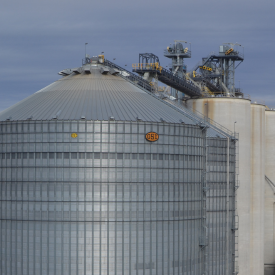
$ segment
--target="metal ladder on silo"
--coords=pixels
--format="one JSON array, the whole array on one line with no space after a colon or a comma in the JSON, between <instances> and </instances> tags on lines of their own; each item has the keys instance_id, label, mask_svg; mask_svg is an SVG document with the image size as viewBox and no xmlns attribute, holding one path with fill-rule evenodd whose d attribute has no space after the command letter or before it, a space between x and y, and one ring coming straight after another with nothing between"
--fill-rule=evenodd
<instances>
[{"instance_id":1,"label":"metal ladder on silo","mask_svg":"<svg viewBox=\"0 0 275 275\"><path fill-rule=\"evenodd\" d=\"M235 234L234 238L235 239L234 246L235 244L234 251L234 255L233 253L234 261L234 267L233 274L236 275L239 273L238 258L239 257L238 252L238 240L239 236L238 234L239 222L239 218L237 210L237 189L238 189L240 185L238 177L239 173L239 149L238 142L236 142L235 151L235 178L235 186L234 190L235 192L235 213L234 218L232 232L233 230ZM234 132L234 137L236 141L239 139L239 134Z\"/></svg>"},{"instance_id":2,"label":"metal ladder on silo","mask_svg":"<svg viewBox=\"0 0 275 275\"><path fill-rule=\"evenodd\" d=\"M234 256L234 267L233 274L237 274L239 273L238 258L239 257L238 252L238 237L239 239L238 233L239 221L239 217L235 212L234 223L234 228L232 228L232 232L233 230L235 234L235 248L233 256Z\"/></svg>"}]
</instances>

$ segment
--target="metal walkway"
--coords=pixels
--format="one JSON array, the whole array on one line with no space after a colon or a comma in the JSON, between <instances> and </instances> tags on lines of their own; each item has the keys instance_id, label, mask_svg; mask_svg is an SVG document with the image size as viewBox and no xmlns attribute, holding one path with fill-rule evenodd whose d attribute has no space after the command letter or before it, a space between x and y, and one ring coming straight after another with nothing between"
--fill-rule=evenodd
<instances>
[{"instance_id":1,"label":"metal walkway","mask_svg":"<svg viewBox=\"0 0 275 275\"><path fill-rule=\"evenodd\" d=\"M171 72L158 66L154 65L144 68L143 73L148 72L157 74L158 80L169 86L174 88L192 97L202 96L201 90L190 81L190 83L186 80L177 76L172 74ZM112 62L106 59L104 61L104 65L109 66L107 67L115 68L121 71L124 78L130 80L148 91L153 92L154 88L149 84L151 83L137 75L132 73ZM138 69L133 69L133 71L138 73L141 71ZM123 74L124 71L124 76Z\"/></svg>"},{"instance_id":2,"label":"metal walkway","mask_svg":"<svg viewBox=\"0 0 275 275\"><path fill-rule=\"evenodd\" d=\"M234 50L233 46L231 44L230 49L227 45L228 50L224 51L222 45L219 53L212 52L206 57L202 59L202 61L198 62L189 73L193 80L199 82L203 82L212 92L217 93L222 93L231 94L234 98L235 94L236 96L243 95L235 88L234 81L235 70L244 59L244 54L238 50ZM236 67L235 64L236 61L240 62ZM200 71L198 74L196 73L199 69Z\"/></svg>"},{"instance_id":3,"label":"metal walkway","mask_svg":"<svg viewBox=\"0 0 275 275\"><path fill-rule=\"evenodd\" d=\"M201 89L195 85L192 81L185 79L173 74L171 71L167 70L160 66L159 67L159 63L150 63L146 64L140 63L139 64L133 65L133 72L135 72L139 74L150 73L155 75L158 79L158 80L167 85L191 97L200 97L202 94Z\"/></svg>"},{"instance_id":4,"label":"metal walkway","mask_svg":"<svg viewBox=\"0 0 275 275\"><path fill-rule=\"evenodd\" d=\"M154 90L152 86L151 87L150 82L147 81L141 77L131 72L126 70L126 69L121 67L114 63L106 59L104 59L104 63L103 64L111 68L117 69L122 72L121 73L120 75L125 79L130 81L136 85L137 86L141 87L146 90L150 92L153 92Z\"/></svg>"}]
</instances>

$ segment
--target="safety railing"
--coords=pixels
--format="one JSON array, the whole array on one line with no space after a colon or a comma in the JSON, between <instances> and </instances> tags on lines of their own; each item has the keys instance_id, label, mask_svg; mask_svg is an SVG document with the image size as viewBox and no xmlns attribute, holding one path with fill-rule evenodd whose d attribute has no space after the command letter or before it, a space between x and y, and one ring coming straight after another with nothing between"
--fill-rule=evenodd
<instances>
[{"instance_id":1,"label":"safety railing","mask_svg":"<svg viewBox=\"0 0 275 275\"><path fill-rule=\"evenodd\" d=\"M241 98L251 100L251 96L248 94L241 93L243 94L236 96L233 95L233 94L222 92L213 92L209 93L209 91L203 91L203 93L202 93L204 97L222 97L231 98L229 97L234 98ZM260 103L258 104L262 104L264 103Z\"/></svg>"},{"instance_id":2,"label":"safety railing","mask_svg":"<svg viewBox=\"0 0 275 275\"><path fill-rule=\"evenodd\" d=\"M103 64L112 68L115 68L119 70L120 72L120 76L125 79L130 81L135 85L144 89L150 92L153 92L154 88L151 86L149 82L145 80L141 77L132 73L133 72L128 71L112 62L106 59L105 59Z\"/></svg>"},{"instance_id":3,"label":"safety railing","mask_svg":"<svg viewBox=\"0 0 275 275\"><path fill-rule=\"evenodd\" d=\"M178 85L181 85L193 91L194 93L194 95L200 96L201 94L201 90L193 83L189 80L187 80L178 76L179 75L175 75L170 71L163 68L161 72L161 75L167 79Z\"/></svg>"},{"instance_id":4,"label":"safety railing","mask_svg":"<svg viewBox=\"0 0 275 275\"><path fill-rule=\"evenodd\" d=\"M190 50L186 50L184 49L180 51L168 51L166 48L164 51L164 55L181 55L181 56L183 55L187 58L191 58L191 52Z\"/></svg>"},{"instance_id":5,"label":"safety railing","mask_svg":"<svg viewBox=\"0 0 275 275\"><path fill-rule=\"evenodd\" d=\"M202 121L206 123L211 124L211 127L219 132L222 132L227 135L234 139L236 139L236 137L233 132L223 126L215 121L207 117L195 109L187 109L183 104L183 102L175 100L170 99L168 96L164 97L166 102L171 103L169 104L173 105L182 110L187 114L191 115L192 118L196 120L200 119Z\"/></svg>"},{"instance_id":6,"label":"safety railing","mask_svg":"<svg viewBox=\"0 0 275 275\"><path fill-rule=\"evenodd\" d=\"M243 59L244 59L244 54L239 51L233 50L233 51L228 54L227 54L224 52L219 52L219 54L215 53L215 55L223 56L228 57L233 56L237 56Z\"/></svg>"},{"instance_id":7,"label":"safety railing","mask_svg":"<svg viewBox=\"0 0 275 275\"><path fill-rule=\"evenodd\" d=\"M211 96L215 95L215 92L212 92L208 87L204 86L203 88L202 86L202 96L204 97Z\"/></svg>"},{"instance_id":8,"label":"safety railing","mask_svg":"<svg viewBox=\"0 0 275 275\"><path fill-rule=\"evenodd\" d=\"M201 96L201 91L190 79L182 78L177 75L175 75L169 70L165 69L158 64L160 63L136 63L138 64L133 64L133 71L136 72L141 71L139 70L147 71L149 70L157 73L160 81L180 91L189 95L190 96Z\"/></svg>"},{"instance_id":9,"label":"safety railing","mask_svg":"<svg viewBox=\"0 0 275 275\"><path fill-rule=\"evenodd\" d=\"M265 108L266 106L266 110L273 111L275 111L275 107L270 107L266 105Z\"/></svg>"},{"instance_id":10,"label":"safety railing","mask_svg":"<svg viewBox=\"0 0 275 275\"><path fill-rule=\"evenodd\" d=\"M215 55L215 52L211 52L206 58L203 58L203 60L198 62L193 68L191 71L191 72L196 71L199 67L204 65L208 62L211 57L211 56Z\"/></svg>"},{"instance_id":11,"label":"safety railing","mask_svg":"<svg viewBox=\"0 0 275 275\"><path fill-rule=\"evenodd\" d=\"M260 99L257 99L253 98L252 100L251 98L251 103L256 104L266 105L264 100Z\"/></svg>"},{"instance_id":12,"label":"safety railing","mask_svg":"<svg viewBox=\"0 0 275 275\"><path fill-rule=\"evenodd\" d=\"M154 70L161 72L163 68L162 68L158 62L154 63L140 63L132 64L133 69L136 70L151 70L156 71Z\"/></svg>"},{"instance_id":13,"label":"safety railing","mask_svg":"<svg viewBox=\"0 0 275 275\"><path fill-rule=\"evenodd\" d=\"M166 98L165 102L182 110L191 120L198 121L198 119L202 119L200 120L211 124L214 129L216 128L217 129L232 137L233 137L233 133L218 123L206 117L201 113L195 110L192 111L187 109L183 107L182 102L179 104L178 102L174 102L174 101ZM120 77L121 77L132 83L137 86L144 89L146 91L152 93L154 93L155 89L151 86L149 82L145 80L141 77L136 75L129 71L128 71L112 62L106 59L105 59L103 64L110 67L118 69L120 72ZM164 68L163 71L167 71L171 76L171 72L165 69ZM161 100L163 99L159 98L157 99ZM126 72L126 74L124 73L122 72Z\"/></svg>"},{"instance_id":14,"label":"safety railing","mask_svg":"<svg viewBox=\"0 0 275 275\"><path fill-rule=\"evenodd\" d=\"M242 93L242 95L236 96L236 98L240 98L247 99L251 100L251 96L248 94Z\"/></svg>"}]
</instances>

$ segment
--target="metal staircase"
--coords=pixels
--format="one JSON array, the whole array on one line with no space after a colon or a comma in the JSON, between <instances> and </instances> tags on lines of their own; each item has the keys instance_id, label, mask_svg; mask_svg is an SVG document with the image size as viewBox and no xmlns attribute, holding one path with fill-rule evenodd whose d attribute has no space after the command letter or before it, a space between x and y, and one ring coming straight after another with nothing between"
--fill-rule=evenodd
<instances>
[{"instance_id":1,"label":"metal staircase","mask_svg":"<svg viewBox=\"0 0 275 275\"><path fill-rule=\"evenodd\" d=\"M200 66L204 66L207 62L209 62L212 57L212 56L216 53L212 52L205 58L203 59L205 60L200 61L195 65L191 71L192 72L197 70Z\"/></svg>"}]
</instances>

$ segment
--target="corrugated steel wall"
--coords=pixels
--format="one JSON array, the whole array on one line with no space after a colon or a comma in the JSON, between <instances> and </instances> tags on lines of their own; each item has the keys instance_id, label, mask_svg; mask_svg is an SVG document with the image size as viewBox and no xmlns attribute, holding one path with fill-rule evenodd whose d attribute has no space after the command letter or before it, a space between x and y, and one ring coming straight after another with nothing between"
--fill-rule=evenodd
<instances>
[{"instance_id":1,"label":"corrugated steel wall","mask_svg":"<svg viewBox=\"0 0 275 275\"><path fill-rule=\"evenodd\" d=\"M202 228L204 212L203 205L203 193L205 165L205 132L196 126L179 124L132 122L51 121L2 122L0 131L1 175L1 217L0 215L1 275L74 274L193 274L203 274L205 252L199 245L204 233ZM145 134L151 131L157 132L160 139L156 142L145 141ZM77 133L77 138L72 138L71 133Z\"/></svg>"},{"instance_id":2,"label":"corrugated steel wall","mask_svg":"<svg viewBox=\"0 0 275 275\"><path fill-rule=\"evenodd\" d=\"M206 247L207 259L207 264L206 268L208 272L207 274L216 275L222 275L233 274L234 270L235 252L235 190L236 184L235 179L236 151L236 145L234 141L230 140L229 143L229 159L227 158L228 146L228 139L214 138L207 138L207 144L208 146L207 155L207 217L206 221L208 232L208 246ZM227 161L229 161L229 181L227 182L228 165ZM228 212L227 211L227 198L229 199ZM228 239L229 243L227 245L227 231L228 233Z\"/></svg>"}]
</instances>

